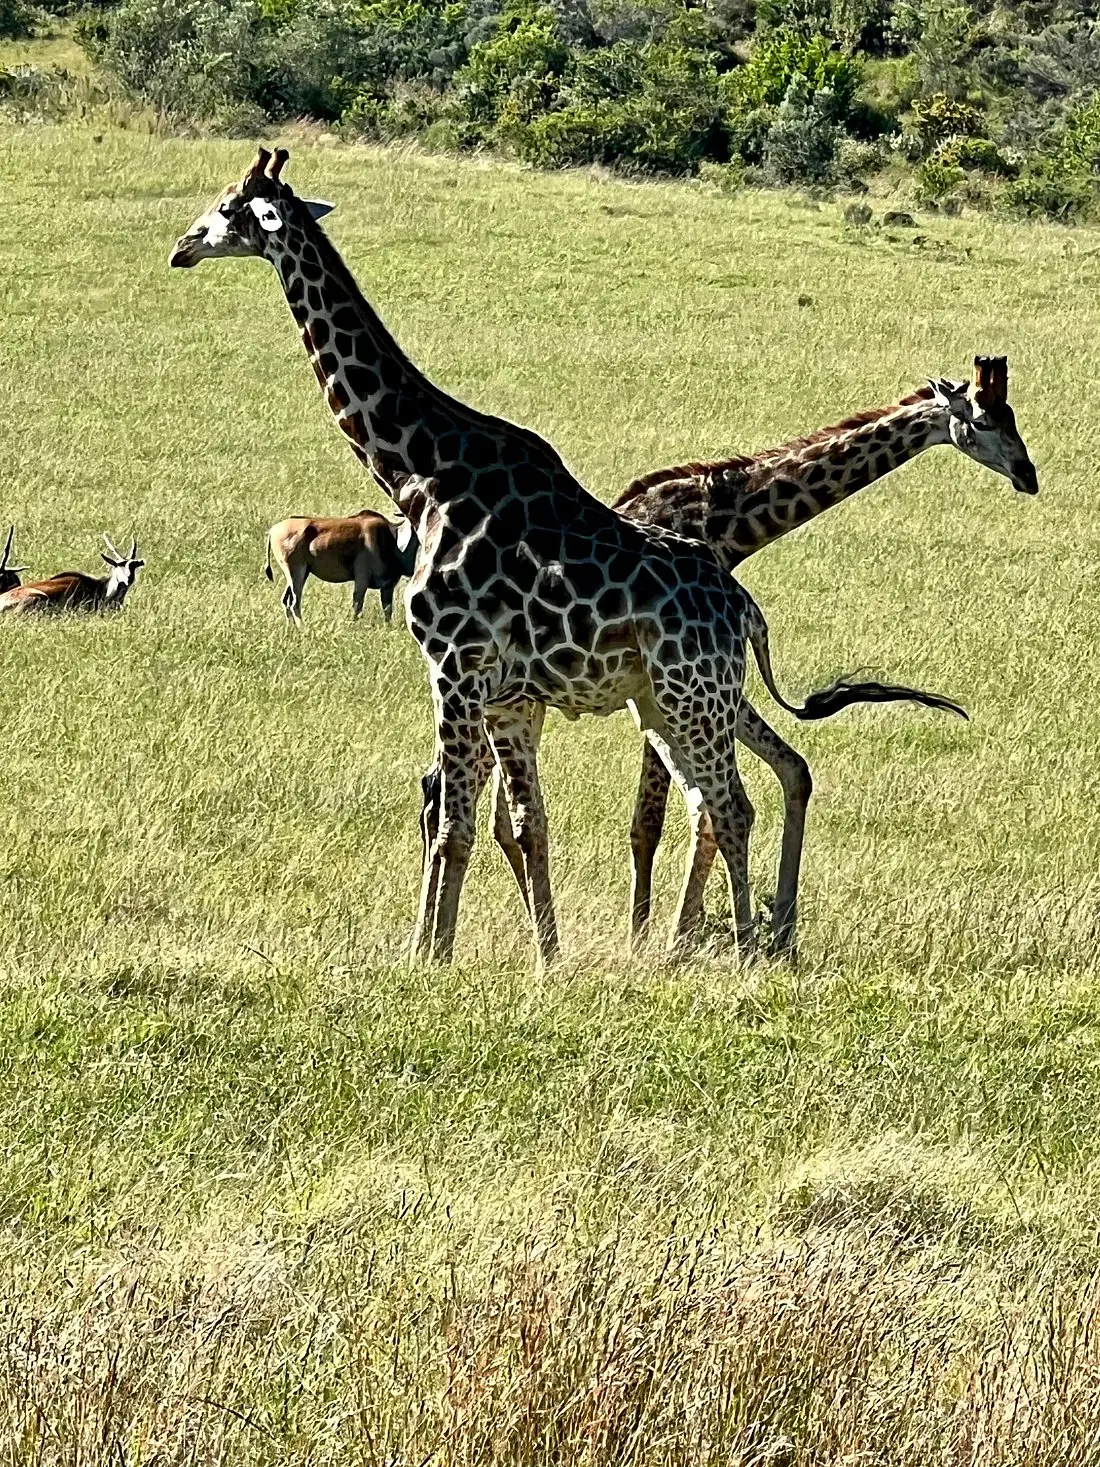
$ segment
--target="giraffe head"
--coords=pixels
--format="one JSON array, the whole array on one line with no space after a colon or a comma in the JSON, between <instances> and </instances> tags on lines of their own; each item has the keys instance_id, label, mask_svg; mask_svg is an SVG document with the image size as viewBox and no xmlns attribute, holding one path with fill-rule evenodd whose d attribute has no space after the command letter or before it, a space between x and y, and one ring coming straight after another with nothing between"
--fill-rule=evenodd
<instances>
[{"instance_id":1,"label":"giraffe head","mask_svg":"<svg viewBox=\"0 0 1100 1467\"><path fill-rule=\"evenodd\" d=\"M948 413L948 430L951 440L959 450L977 462L1009 479L1018 492L1034 495L1038 492L1037 475L1007 399L1008 387L1007 358L980 356L975 358L974 379L969 385L944 379L933 380L929 383L934 401Z\"/></svg>"},{"instance_id":2,"label":"giraffe head","mask_svg":"<svg viewBox=\"0 0 1100 1467\"><path fill-rule=\"evenodd\" d=\"M189 268L203 259L236 256L270 257L274 247L284 242L300 211L315 220L324 217L335 206L325 202L299 199L280 176L289 156L287 149L277 148L273 154L261 147L256 158L239 183L230 185L215 202L177 241L170 258L172 267Z\"/></svg>"}]
</instances>

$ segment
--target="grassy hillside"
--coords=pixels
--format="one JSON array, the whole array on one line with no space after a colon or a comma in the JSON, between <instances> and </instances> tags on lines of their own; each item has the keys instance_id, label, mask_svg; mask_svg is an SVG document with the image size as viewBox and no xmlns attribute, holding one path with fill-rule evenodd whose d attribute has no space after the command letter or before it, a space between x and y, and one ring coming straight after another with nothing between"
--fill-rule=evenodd
<instances>
[{"instance_id":1,"label":"grassy hillside","mask_svg":"<svg viewBox=\"0 0 1100 1467\"><path fill-rule=\"evenodd\" d=\"M963 699L969 726L910 710L858 710L792 736L815 770L798 972L711 955L683 969L625 953L628 823L639 752L629 719L548 724L544 762L566 962L538 982L510 877L485 836L468 880L453 970L404 968L418 882L418 776L432 749L424 674L405 631L349 622L349 592L309 583L303 635L291 634L261 569L265 525L285 514L381 503L330 424L273 276L253 261L168 272L171 241L250 157L250 146L42 128L0 132L0 519L36 572L96 562L100 532L138 534L149 564L122 617L95 625L3 626L0 642L7 739L0 771L0 1124L0 1462L1087 1462L1098 1425L1092 1321L1100 1122L1096 803L1094 446L1100 235L937 218L916 239L850 230L834 210L776 196L616 183L390 153L299 146L290 168L297 189L338 201L330 232L413 358L455 393L540 429L604 498L646 466L765 445L892 397L933 373L962 374L976 351L1009 353L1016 413L1041 475L1035 501L941 448L744 568L770 617L778 676L792 692L866 664ZM752 869L761 896L772 890L778 817L775 788L744 760L759 814ZM668 919L684 851L678 811L660 867L660 917Z\"/></svg>"}]
</instances>

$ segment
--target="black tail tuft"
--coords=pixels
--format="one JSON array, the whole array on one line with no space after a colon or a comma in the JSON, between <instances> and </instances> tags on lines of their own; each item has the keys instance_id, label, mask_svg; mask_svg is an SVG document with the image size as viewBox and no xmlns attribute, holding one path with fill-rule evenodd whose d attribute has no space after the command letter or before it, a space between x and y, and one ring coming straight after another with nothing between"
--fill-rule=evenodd
<instances>
[{"instance_id":1,"label":"black tail tuft","mask_svg":"<svg viewBox=\"0 0 1100 1467\"><path fill-rule=\"evenodd\" d=\"M916 689L903 686L886 684L875 681L857 682L841 677L828 687L811 694L797 716L805 721L825 719L847 707L859 703L881 703L897 701L907 701L952 713L967 721L968 715L961 706L947 699Z\"/></svg>"},{"instance_id":2,"label":"black tail tuft","mask_svg":"<svg viewBox=\"0 0 1100 1467\"><path fill-rule=\"evenodd\" d=\"M269 563L264 567L264 573L269 582L274 580L272 569Z\"/></svg>"}]
</instances>

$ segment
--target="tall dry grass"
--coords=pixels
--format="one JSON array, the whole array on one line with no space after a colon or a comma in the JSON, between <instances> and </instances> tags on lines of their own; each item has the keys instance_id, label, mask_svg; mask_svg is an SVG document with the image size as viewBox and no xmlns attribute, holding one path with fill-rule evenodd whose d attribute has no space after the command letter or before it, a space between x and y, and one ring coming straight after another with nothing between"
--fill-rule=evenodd
<instances>
[{"instance_id":1,"label":"tall dry grass","mask_svg":"<svg viewBox=\"0 0 1100 1467\"><path fill-rule=\"evenodd\" d=\"M794 1242L761 1238L737 1251L717 1234L642 1248L618 1239L579 1253L569 1242L531 1237L501 1252L476 1280L457 1259L449 1277L417 1294L378 1273L378 1259L358 1258L365 1270L314 1275L258 1245L159 1276L155 1259L136 1259L55 1288L8 1293L0 1320L0 1461L23 1464L341 1463L517 1467L658 1467L888 1464L892 1467L1083 1467L1094 1462L1100 1437L1100 1276L1070 1288L1049 1282L1002 1289L956 1259L924 1256L886 1233L854 1228Z\"/></svg>"}]
</instances>

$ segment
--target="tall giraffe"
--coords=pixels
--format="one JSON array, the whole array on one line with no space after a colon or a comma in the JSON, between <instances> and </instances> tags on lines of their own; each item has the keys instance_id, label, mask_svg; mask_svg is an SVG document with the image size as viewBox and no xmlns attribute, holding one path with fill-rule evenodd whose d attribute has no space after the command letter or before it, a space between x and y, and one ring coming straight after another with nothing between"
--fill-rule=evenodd
<instances>
[{"instance_id":1,"label":"tall giraffe","mask_svg":"<svg viewBox=\"0 0 1100 1467\"><path fill-rule=\"evenodd\" d=\"M414 525L422 551L406 592L406 620L427 662L434 707L442 811L425 859L415 949L443 961L451 957L461 889L472 846L480 761L487 736L502 772L540 956L546 962L557 952L545 816L536 762L538 722L546 705L573 717L630 706L682 786L696 820L706 815L729 874L739 932L747 939L753 928L747 858L752 809L736 771L735 735L742 699L746 639L751 643L767 686L777 699L762 613L705 547L661 529L629 521L586 492L549 444L532 432L463 404L430 382L401 351L317 222L333 206L299 199L281 176L288 152L260 150L254 164L177 241L170 264L184 269L206 258L256 255L274 266L330 409L353 448ZM825 703L851 701L843 690L823 695Z\"/></svg>"},{"instance_id":2,"label":"tall giraffe","mask_svg":"<svg viewBox=\"0 0 1100 1467\"><path fill-rule=\"evenodd\" d=\"M728 570L933 446L951 444L969 458L1006 477L1020 494L1036 494L1037 476L1008 401L1007 359L978 356L971 384L939 378L890 404L847 417L839 423L757 453L711 463L691 463L653 471L633 481L612 506L627 517L707 542ZM631 833L632 865L631 932L637 938L649 921L654 860L663 827L670 779L654 745L646 740ZM780 882L780 890L796 890L811 779L805 761L786 746L758 714L747 721L742 741L774 770L783 788L785 809L780 864L795 876ZM689 858L686 904L688 919L701 919L703 888L714 859L713 840L701 821ZM510 822L498 779L494 789L494 835L514 870L517 857ZM773 941L781 952L793 942L795 912L776 901ZM435 796L431 773L425 779L426 802ZM871 700L866 687L859 701Z\"/></svg>"}]
</instances>

